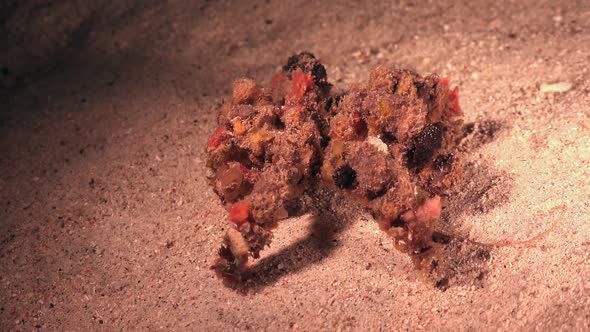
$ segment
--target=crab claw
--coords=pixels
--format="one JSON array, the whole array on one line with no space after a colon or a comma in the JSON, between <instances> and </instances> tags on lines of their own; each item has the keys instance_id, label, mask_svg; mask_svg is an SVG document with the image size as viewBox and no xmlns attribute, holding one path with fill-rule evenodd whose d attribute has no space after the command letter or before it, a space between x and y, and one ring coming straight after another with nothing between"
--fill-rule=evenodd
<instances>
[{"instance_id":1,"label":"crab claw","mask_svg":"<svg viewBox=\"0 0 590 332\"><path fill-rule=\"evenodd\" d=\"M242 278L242 274L245 270L248 259L248 255L249 245L238 230L234 228L229 228L224 238L224 244L218 251L219 256L211 267L215 271L218 276L231 281L240 281Z\"/></svg>"}]
</instances>

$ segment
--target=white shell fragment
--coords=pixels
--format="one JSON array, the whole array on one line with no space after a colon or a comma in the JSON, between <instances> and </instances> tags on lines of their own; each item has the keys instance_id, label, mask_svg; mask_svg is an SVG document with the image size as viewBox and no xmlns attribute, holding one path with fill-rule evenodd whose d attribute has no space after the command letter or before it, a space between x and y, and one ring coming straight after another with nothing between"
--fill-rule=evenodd
<instances>
[{"instance_id":1,"label":"white shell fragment","mask_svg":"<svg viewBox=\"0 0 590 332\"><path fill-rule=\"evenodd\" d=\"M388 148L386 144L379 138L374 136L369 136L368 138L368 142L372 145L376 147L378 150L384 153L386 153L388 152Z\"/></svg>"},{"instance_id":2,"label":"white shell fragment","mask_svg":"<svg viewBox=\"0 0 590 332\"><path fill-rule=\"evenodd\" d=\"M546 93L558 93L565 92L571 89L572 88L572 84L568 82L558 82L560 83L546 84L542 84L540 87L541 92Z\"/></svg>"}]
</instances>

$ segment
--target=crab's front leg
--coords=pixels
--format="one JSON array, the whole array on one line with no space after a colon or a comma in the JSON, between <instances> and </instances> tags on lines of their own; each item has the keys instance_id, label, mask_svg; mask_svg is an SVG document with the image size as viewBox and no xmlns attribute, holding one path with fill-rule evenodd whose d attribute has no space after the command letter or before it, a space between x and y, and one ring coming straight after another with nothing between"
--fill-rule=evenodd
<instances>
[{"instance_id":1,"label":"crab's front leg","mask_svg":"<svg viewBox=\"0 0 590 332\"><path fill-rule=\"evenodd\" d=\"M248 265L249 257L258 258L260 250L270 243L272 236L270 229L254 222L247 222L238 227L232 225L227 231L223 239L223 243L218 252L218 256L212 268L216 271L217 275L227 280L234 281L241 281L243 277L243 273L247 271Z\"/></svg>"},{"instance_id":2,"label":"crab's front leg","mask_svg":"<svg viewBox=\"0 0 590 332\"><path fill-rule=\"evenodd\" d=\"M272 237L272 229L276 227L278 221L299 213L301 209L299 202L308 183L305 179L305 173L299 165L283 160L270 165L262 172L251 193L242 200L233 204L229 208L229 219L231 225L226 234L219 252L219 256L213 266L219 276L236 281L240 281L248 267L249 258L259 258L261 250L270 244Z\"/></svg>"}]
</instances>

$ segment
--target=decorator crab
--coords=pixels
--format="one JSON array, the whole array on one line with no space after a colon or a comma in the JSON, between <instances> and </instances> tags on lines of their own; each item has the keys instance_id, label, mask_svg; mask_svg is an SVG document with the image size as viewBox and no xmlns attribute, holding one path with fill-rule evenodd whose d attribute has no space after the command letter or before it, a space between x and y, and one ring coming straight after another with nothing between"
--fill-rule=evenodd
<instances>
[{"instance_id":1,"label":"decorator crab","mask_svg":"<svg viewBox=\"0 0 590 332\"><path fill-rule=\"evenodd\" d=\"M219 276L240 281L250 258L256 259L272 239L272 231L280 220L302 213L301 197L321 186L344 192L370 212L382 230L393 238L396 248L411 255L416 264L433 270L437 265L433 250L438 244L432 233L441 213L441 198L457 180L462 159L457 147L462 125L457 89L451 89L448 80L433 74L423 77L411 71L378 67L372 71L367 86L352 88L345 94L333 94L324 66L310 53L304 52L289 58L281 73L272 78L268 87L262 87L251 79L234 80L232 98L220 108L217 128L207 143L208 165L215 173L210 183L228 211L230 224L213 267Z\"/></svg>"}]
</instances>

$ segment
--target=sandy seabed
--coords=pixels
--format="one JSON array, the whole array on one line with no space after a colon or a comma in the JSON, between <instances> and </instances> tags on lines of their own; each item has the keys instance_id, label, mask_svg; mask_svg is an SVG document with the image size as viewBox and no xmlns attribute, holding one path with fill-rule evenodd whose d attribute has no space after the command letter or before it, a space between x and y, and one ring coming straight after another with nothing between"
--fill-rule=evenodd
<instances>
[{"instance_id":1,"label":"sandy seabed","mask_svg":"<svg viewBox=\"0 0 590 332\"><path fill-rule=\"evenodd\" d=\"M0 330L291 330L589 330L590 321L590 46L590 3L586 1L473 1L463 4L453 1L319 1L138 1L27 1L0 6L0 70ZM229 96L232 79L247 76L262 82L276 73L289 55L304 50L312 51L326 66L329 78L339 90L366 81L370 69L379 64L411 68L423 74L437 72L459 86L466 122L473 125L473 144L464 182L446 204L440 228L469 243L478 243L489 249L484 256L472 258L468 249L456 251L460 275L444 291L422 280L406 255L398 252L372 219L350 203L339 201L339 209L282 221L272 243L255 266L256 275L242 291L225 287L209 268L227 223L226 212L207 183L204 148L208 135L214 130L217 107Z\"/></svg>"}]
</instances>

